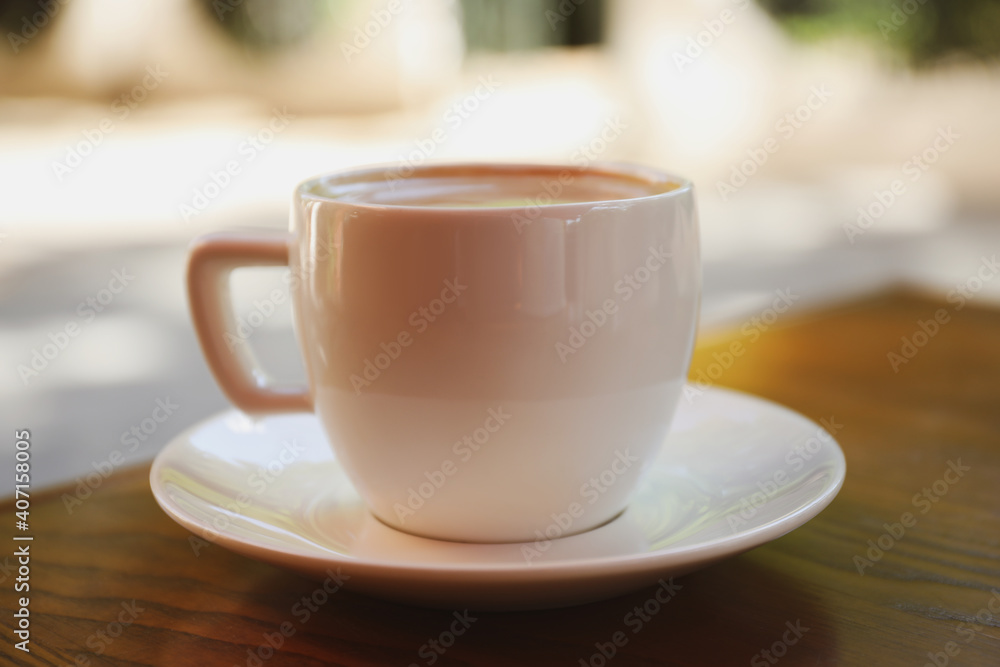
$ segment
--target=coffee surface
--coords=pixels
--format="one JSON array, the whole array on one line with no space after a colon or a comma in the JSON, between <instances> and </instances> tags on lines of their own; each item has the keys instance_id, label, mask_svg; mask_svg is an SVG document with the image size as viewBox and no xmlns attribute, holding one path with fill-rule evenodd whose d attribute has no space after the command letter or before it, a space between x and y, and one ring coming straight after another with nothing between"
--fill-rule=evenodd
<instances>
[{"instance_id":1,"label":"coffee surface","mask_svg":"<svg viewBox=\"0 0 1000 667\"><path fill-rule=\"evenodd\" d=\"M419 173L404 179L396 171L367 172L361 177L334 179L318 182L309 190L315 195L354 203L379 205L460 208L488 208L570 204L584 202L616 201L652 196L680 187L678 183L654 183L620 174L581 170L556 170L541 168L482 173L472 169L465 171L457 169L442 170L438 173Z\"/></svg>"}]
</instances>

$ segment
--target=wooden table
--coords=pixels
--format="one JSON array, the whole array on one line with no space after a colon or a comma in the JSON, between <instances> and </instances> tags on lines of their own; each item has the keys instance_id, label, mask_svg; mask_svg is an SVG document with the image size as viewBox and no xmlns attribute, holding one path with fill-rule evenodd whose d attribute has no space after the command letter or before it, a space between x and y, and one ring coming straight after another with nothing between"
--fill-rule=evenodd
<instances>
[{"instance_id":1,"label":"wooden table","mask_svg":"<svg viewBox=\"0 0 1000 667\"><path fill-rule=\"evenodd\" d=\"M790 314L756 338L753 324L700 346L691 371L718 374L718 383L773 399L817 420L824 417L844 426L836 435L846 454L849 474L839 497L817 519L775 542L679 580L684 589L620 649L608 665L1000 665L1000 312L928 300L912 294L894 293L791 319ZM15 572L13 500L3 503L2 601L3 663L36 665L429 665L433 651L424 646L450 626L451 613L401 606L342 591L334 595L293 632L268 659L267 637L276 643L295 603L316 589L316 582L230 553L214 544L195 558L185 531L170 521L153 502L145 468L117 471L69 517L58 488L31 498L30 655L14 649ZM476 620L435 665L601 665L595 644L608 642L623 626L623 617L652 594L647 590L583 607L527 613L473 613ZM892 368L888 355L921 330L941 308L948 317L932 337L916 335L916 355ZM745 352L721 373L710 367L734 339L744 343Z\"/></svg>"}]
</instances>

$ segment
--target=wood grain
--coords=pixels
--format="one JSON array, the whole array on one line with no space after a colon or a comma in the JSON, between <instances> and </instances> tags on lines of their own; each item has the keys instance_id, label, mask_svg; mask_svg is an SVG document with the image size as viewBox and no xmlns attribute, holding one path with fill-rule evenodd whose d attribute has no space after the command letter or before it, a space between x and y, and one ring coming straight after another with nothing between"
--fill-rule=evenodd
<instances>
[{"instance_id":1,"label":"wood grain","mask_svg":"<svg viewBox=\"0 0 1000 667\"><path fill-rule=\"evenodd\" d=\"M621 630L626 640L608 665L925 665L935 653L939 664L1000 666L1000 313L968 306L962 309L907 293L892 293L796 319L786 318L756 337L753 323L704 342L696 353L691 375L770 398L816 419L833 420L848 461L848 477L838 499L814 521L773 543L679 580L684 588L637 632L623 618L652 595L651 589L583 607L530 613L471 613L476 619L434 665L604 665L596 650ZM31 654L13 649L13 500L1 504L0 601L5 638L0 648L0 662L29 665L430 665L431 651L420 648L449 628L452 614L392 604L342 591L333 595L304 621L294 605L317 589L317 583L211 546L194 555L186 532L167 519L150 496L146 468L119 470L70 515L61 500L62 488L31 498ZM886 357L944 307L950 319L895 373ZM884 554L859 570L859 557L906 513L916 521ZM283 625L294 632L271 652L266 637L276 638ZM796 643L777 647L770 662L761 654L785 636ZM725 364L733 341L740 341L744 353ZM949 462L969 468L967 472L947 474ZM801 639L787 629L798 622ZM925 488L937 500L919 499ZM114 624L135 617L126 628Z\"/></svg>"}]
</instances>

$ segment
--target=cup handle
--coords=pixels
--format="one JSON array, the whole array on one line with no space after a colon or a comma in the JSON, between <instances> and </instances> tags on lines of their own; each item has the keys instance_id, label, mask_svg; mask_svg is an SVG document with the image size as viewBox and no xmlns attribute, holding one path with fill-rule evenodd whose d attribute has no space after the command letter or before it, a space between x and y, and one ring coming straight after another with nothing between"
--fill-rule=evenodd
<instances>
[{"instance_id":1,"label":"cup handle","mask_svg":"<svg viewBox=\"0 0 1000 667\"><path fill-rule=\"evenodd\" d=\"M288 266L291 238L289 234L276 235L259 232L221 232L198 237L190 248L186 279L189 303L193 322L203 353L216 380L227 397L240 409L249 413L305 411L313 411L313 400L306 387L279 387L270 385L247 344L228 345L225 334L236 330L230 291L230 274L234 269L244 266Z\"/></svg>"}]
</instances>

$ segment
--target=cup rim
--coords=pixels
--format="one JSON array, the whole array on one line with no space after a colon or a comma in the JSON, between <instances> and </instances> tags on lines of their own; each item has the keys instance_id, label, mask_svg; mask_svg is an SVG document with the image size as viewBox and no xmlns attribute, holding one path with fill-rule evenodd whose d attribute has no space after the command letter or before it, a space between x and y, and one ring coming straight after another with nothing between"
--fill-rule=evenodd
<instances>
[{"instance_id":1,"label":"cup rim","mask_svg":"<svg viewBox=\"0 0 1000 667\"><path fill-rule=\"evenodd\" d=\"M503 174L533 172L546 173L557 179L564 172L602 176L622 180L638 181L649 187L669 187L662 191L644 195L611 199L583 199L578 201L543 203L529 201L525 204L506 206L490 206L489 210L499 214L522 211L528 206L550 211L581 206L591 207L597 205L627 205L642 201L675 198L690 193L694 187L690 179L647 166L623 162L597 162L585 165L573 165L564 163L498 162L442 162L416 166L407 178L418 176L440 176L458 172L465 174ZM399 164L381 164L332 171L313 176L300 182L294 190L297 200L346 205L356 209L407 211L429 211L443 214L454 213L483 213L483 207L454 205L392 204L346 200L313 191L317 186L350 179L375 181L374 176L385 178L399 171Z\"/></svg>"}]
</instances>

